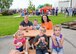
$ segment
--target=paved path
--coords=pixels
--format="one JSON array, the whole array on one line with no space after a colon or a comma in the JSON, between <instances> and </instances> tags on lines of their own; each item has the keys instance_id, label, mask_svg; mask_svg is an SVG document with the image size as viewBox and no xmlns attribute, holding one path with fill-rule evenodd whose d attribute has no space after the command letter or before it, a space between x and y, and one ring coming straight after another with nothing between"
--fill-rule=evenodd
<instances>
[{"instance_id":1,"label":"paved path","mask_svg":"<svg viewBox=\"0 0 76 54\"><path fill-rule=\"evenodd\" d=\"M64 54L76 54L76 30L63 29L62 28L62 32L63 34L65 39L64 42Z\"/></svg>"},{"instance_id":2,"label":"paved path","mask_svg":"<svg viewBox=\"0 0 76 54\"><path fill-rule=\"evenodd\" d=\"M8 54L12 48L13 50L14 48L12 42L13 42L13 38L11 37L6 37L4 38L0 38L0 54Z\"/></svg>"},{"instance_id":3,"label":"paved path","mask_svg":"<svg viewBox=\"0 0 76 54\"><path fill-rule=\"evenodd\" d=\"M64 29L62 29L62 33L63 33L65 39L64 42L64 54L76 54L76 30ZM13 38L14 37L6 37L4 38L0 38L0 54L8 54L8 52L12 49L14 49L13 44L12 46Z\"/></svg>"}]
</instances>

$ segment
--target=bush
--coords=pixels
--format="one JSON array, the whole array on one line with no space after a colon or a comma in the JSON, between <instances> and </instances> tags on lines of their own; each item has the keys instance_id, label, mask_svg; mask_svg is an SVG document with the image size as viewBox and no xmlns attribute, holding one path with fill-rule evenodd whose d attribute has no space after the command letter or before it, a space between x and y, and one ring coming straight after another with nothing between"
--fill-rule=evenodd
<instances>
[{"instance_id":1,"label":"bush","mask_svg":"<svg viewBox=\"0 0 76 54\"><path fill-rule=\"evenodd\" d=\"M13 11L11 10L6 10L1 13L1 14L5 16L8 15L13 15Z\"/></svg>"}]
</instances>

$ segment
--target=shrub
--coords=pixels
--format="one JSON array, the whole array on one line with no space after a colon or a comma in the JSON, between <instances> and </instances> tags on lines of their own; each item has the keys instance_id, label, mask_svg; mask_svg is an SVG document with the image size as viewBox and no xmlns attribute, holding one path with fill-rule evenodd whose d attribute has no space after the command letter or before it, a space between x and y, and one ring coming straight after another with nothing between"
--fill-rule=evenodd
<instances>
[{"instance_id":1,"label":"shrub","mask_svg":"<svg viewBox=\"0 0 76 54\"><path fill-rule=\"evenodd\" d=\"M3 10L1 14L6 16L7 15L13 15L13 11L11 10L5 10L4 12Z\"/></svg>"}]
</instances>

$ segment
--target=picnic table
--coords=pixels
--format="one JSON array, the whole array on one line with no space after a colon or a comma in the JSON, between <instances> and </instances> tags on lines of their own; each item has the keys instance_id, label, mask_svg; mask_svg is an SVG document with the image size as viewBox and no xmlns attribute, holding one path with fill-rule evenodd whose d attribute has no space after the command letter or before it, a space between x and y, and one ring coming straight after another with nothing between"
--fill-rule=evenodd
<instances>
[{"instance_id":1,"label":"picnic table","mask_svg":"<svg viewBox=\"0 0 76 54\"><path fill-rule=\"evenodd\" d=\"M39 30L30 30L26 31L25 29L24 36L27 37L35 37L39 34ZM53 30L46 30L46 33L45 34L49 37L51 37L51 35L53 32Z\"/></svg>"}]
</instances>

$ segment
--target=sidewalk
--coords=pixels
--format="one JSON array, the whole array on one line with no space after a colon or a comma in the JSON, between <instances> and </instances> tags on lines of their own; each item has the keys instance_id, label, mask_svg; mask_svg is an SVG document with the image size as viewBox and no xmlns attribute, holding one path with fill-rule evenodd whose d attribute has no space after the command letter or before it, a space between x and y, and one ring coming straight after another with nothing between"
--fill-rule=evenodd
<instances>
[{"instance_id":1,"label":"sidewalk","mask_svg":"<svg viewBox=\"0 0 76 54\"><path fill-rule=\"evenodd\" d=\"M13 44L13 38L11 37L7 37L3 38L0 38L0 54L8 54L12 48L13 49L14 49Z\"/></svg>"},{"instance_id":2,"label":"sidewalk","mask_svg":"<svg viewBox=\"0 0 76 54\"><path fill-rule=\"evenodd\" d=\"M76 30L64 29L63 27L62 32L62 33L65 39L64 42L64 54L76 54L76 41L75 43L76 39ZM0 39L0 54L8 54L11 49L14 49L13 42L13 37L10 37L6 38Z\"/></svg>"},{"instance_id":3,"label":"sidewalk","mask_svg":"<svg viewBox=\"0 0 76 54\"><path fill-rule=\"evenodd\" d=\"M76 30L64 29L62 29L62 33L65 39L64 40L64 54L76 54Z\"/></svg>"}]
</instances>

